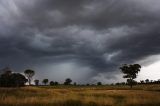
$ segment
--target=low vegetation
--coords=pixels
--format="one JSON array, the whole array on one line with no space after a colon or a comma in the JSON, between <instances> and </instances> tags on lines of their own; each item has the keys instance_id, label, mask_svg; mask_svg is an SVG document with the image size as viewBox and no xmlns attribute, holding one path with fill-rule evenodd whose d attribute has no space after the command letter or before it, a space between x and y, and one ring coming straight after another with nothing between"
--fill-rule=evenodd
<instances>
[{"instance_id":1,"label":"low vegetation","mask_svg":"<svg viewBox=\"0 0 160 106\"><path fill-rule=\"evenodd\" d=\"M0 88L0 106L160 106L160 85L158 84L156 85L144 85L134 86L132 90L127 86L102 86L104 85L98 86L70 86L72 85L65 86L61 85L57 86L37 86L18 88Z\"/></svg>"}]
</instances>

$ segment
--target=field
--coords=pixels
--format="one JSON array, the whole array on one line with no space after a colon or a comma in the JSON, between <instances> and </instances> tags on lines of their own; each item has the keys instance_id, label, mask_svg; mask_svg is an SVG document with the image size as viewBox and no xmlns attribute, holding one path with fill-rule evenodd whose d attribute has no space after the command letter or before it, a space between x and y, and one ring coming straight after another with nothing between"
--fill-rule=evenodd
<instances>
[{"instance_id":1,"label":"field","mask_svg":"<svg viewBox=\"0 0 160 106\"><path fill-rule=\"evenodd\" d=\"M0 106L160 106L160 85L143 85L135 86L132 90L127 86L63 86L61 85L56 87L46 86L41 86L37 87L31 86L33 87L13 88L0 88Z\"/></svg>"}]
</instances>

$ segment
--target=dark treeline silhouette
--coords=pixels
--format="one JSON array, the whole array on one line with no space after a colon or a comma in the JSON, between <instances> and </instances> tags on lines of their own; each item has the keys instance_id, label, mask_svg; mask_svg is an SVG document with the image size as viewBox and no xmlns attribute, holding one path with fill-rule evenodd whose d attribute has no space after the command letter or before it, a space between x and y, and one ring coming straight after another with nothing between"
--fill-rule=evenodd
<instances>
[{"instance_id":1,"label":"dark treeline silhouette","mask_svg":"<svg viewBox=\"0 0 160 106\"><path fill-rule=\"evenodd\" d=\"M143 80L142 79L139 83L138 81L138 84L160 84L160 79L156 80L153 81L153 80L146 79L145 81Z\"/></svg>"},{"instance_id":2,"label":"dark treeline silhouette","mask_svg":"<svg viewBox=\"0 0 160 106\"><path fill-rule=\"evenodd\" d=\"M134 80L133 85L145 85L149 84L147 85L152 84L160 84L160 79L156 80L152 81L154 80L151 80L146 82L146 80L149 80L147 79L145 80L141 80L140 82L135 81ZM129 83L125 82L120 82L116 83L115 84L113 83L110 85L131 85Z\"/></svg>"},{"instance_id":3,"label":"dark treeline silhouette","mask_svg":"<svg viewBox=\"0 0 160 106\"><path fill-rule=\"evenodd\" d=\"M70 78L67 78L64 83L64 85L70 85L72 81Z\"/></svg>"},{"instance_id":4,"label":"dark treeline silhouette","mask_svg":"<svg viewBox=\"0 0 160 106\"><path fill-rule=\"evenodd\" d=\"M25 84L31 85L32 79L32 78L35 74L35 71L31 69L28 69L24 71L24 75L19 73L14 73L8 66L0 71L0 87L21 87L27 85ZM112 85L128 85L132 88L133 85L151 84L160 84L160 79L152 81L154 80L145 79L147 80L142 80L139 82L138 82L134 80L137 76L140 71L141 67L139 64L133 64L129 65L125 64L120 67L121 72L124 74L123 78L127 78L126 82L120 82L109 84ZM82 86L96 86L105 85L101 83L103 82L98 82L94 84L90 83L84 84L77 84L76 82L72 83L72 79L70 78L66 78L63 84L58 83L60 82L54 81L49 81L49 79L45 78L47 79L43 79L42 82L43 86L49 86L47 85L54 86L61 85L65 85ZM34 85L36 86L40 86L40 80L36 79L34 81ZM107 85L109 85L108 83Z\"/></svg>"},{"instance_id":5,"label":"dark treeline silhouette","mask_svg":"<svg viewBox=\"0 0 160 106\"><path fill-rule=\"evenodd\" d=\"M102 83L101 82L97 82L97 85L102 85Z\"/></svg>"},{"instance_id":6,"label":"dark treeline silhouette","mask_svg":"<svg viewBox=\"0 0 160 106\"><path fill-rule=\"evenodd\" d=\"M1 71L3 71L1 75L0 76L0 86L3 87L19 87L24 86L27 81L28 81L25 77L25 76L19 73L13 73L11 69L8 67L5 68Z\"/></svg>"},{"instance_id":7,"label":"dark treeline silhouette","mask_svg":"<svg viewBox=\"0 0 160 106\"><path fill-rule=\"evenodd\" d=\"M56 81L54 82L55 81L50 81L50 86L55 86L60 84Z\"/></svg>"}]
</instances>

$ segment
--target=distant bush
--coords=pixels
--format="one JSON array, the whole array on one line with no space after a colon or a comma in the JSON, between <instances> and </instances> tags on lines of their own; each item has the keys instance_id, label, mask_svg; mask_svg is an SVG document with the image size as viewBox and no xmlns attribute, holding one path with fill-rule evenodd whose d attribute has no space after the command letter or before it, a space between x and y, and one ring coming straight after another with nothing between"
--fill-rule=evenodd
<instances>
[{"instance_id":1,"label":"distant bush","mask_svg":"<svg viewBox=\"0 0 160 106\"><path fill-rule=\"evenodd\" d=\"M72 84L75 86L77 86L77 83L75 82Z\"/></svg>"},{"instance_id":2,"label":"distant bush","mask_svg":"<svg viewBox=\"0 0 160 106\"><path fill-rule=\"evenodd\" d=\"M54 84L54 82L52 81L50 81L50 85L53 86Z\"/></svg>"},{"instance_id":3,"label":"distant bush","mask_svg":"<svg viewBox=\"0 0 160 106\"><path fill-rule=\"evenodd\" d=\"M102 83L101 82L97 82L97 85L102 85Z\"/></svg>"},{"instance_id":4,"label":"distant bush","mask_svg":"<svg viewBox=\"0 0 160 106\"><path fill-rule=\"evenodd\" d=\"M53 82L55 81L50 81L50 85L53 86L59 85L59 83L57 81Z\"/></svg>"},{"instance_id":5,"label":"distant bush","mask_svg":"<svg viewBox=\"0 0 160 106\"><path fill-rule=\"evenodd\" d=\"M47 79L43 79L42 83L45 85L47 85L48 81L50 80Z\"/></svg>"},{"instance_id":6,"label":"distant bush","mask_svg":"<svg viewBox=\"0 0 160 106\"><path fill-rule=\"evenodd\" d=\"M39 80L34 80L36 86L40 85L39 84Z\"/></svg>"},{"instance_id":7,"label":"distant bush","mask_svg":"<svg viewBox=\"0 0 160 106\"><path fill-rule=\"evenodd\" d=\"M64 85L70 85L72 81L70 78L67 78L64 83Z\"/></svg>"}]
</instances>

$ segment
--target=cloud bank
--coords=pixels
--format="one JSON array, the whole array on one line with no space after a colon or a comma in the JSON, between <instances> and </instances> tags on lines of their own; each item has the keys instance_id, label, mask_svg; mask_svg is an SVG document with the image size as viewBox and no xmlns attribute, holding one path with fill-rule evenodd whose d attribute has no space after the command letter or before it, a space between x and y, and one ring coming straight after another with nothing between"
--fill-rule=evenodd
<instances>
[{"instance_id":1,"label":"cloud bank","mask_svg":"<svg viewBox=\"0 0 160 106\"><path fill-rule=\"evenodd\" d=\"M0 65L2 67L9 65L17 71L22 72L27 68L33 68L36 72L36 78L42 79L47 78L54 80L62 81L66 78L69 77L80 83L87 82L101 81L106 83L111 81L113 82L119 80L120 73L118 68L121 64L128 63L133 63L142 61L149 57L160 53L159 44L160 46L160 14L159 16L160 8L160 1L154 0L131 0L133 1L123 0L119 1L115 0L78 0L80 1L72 0L34 0L30 1L26 0L1 0L0 3ZM143 66L149 62L147 62L142 64ZM155 62L154 59L149 61Z\"/></svg>"}]
</instances>

